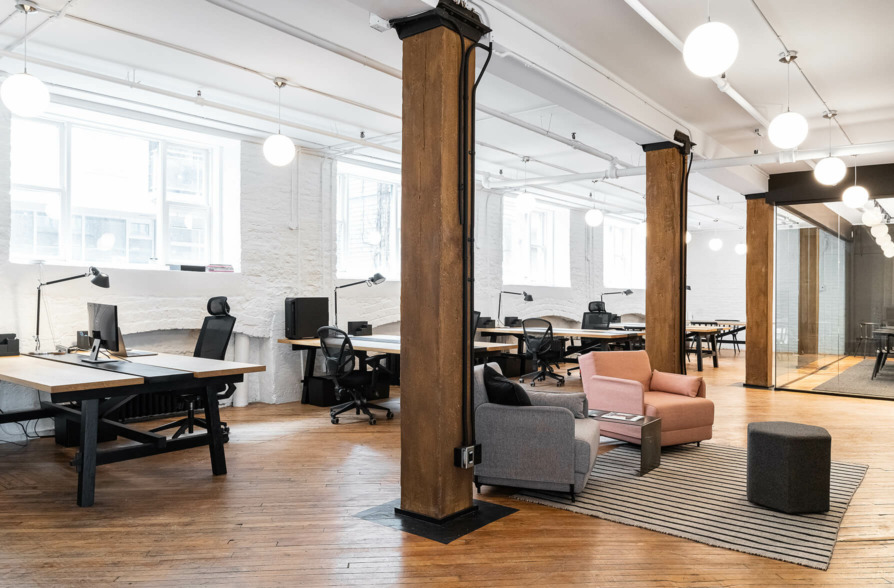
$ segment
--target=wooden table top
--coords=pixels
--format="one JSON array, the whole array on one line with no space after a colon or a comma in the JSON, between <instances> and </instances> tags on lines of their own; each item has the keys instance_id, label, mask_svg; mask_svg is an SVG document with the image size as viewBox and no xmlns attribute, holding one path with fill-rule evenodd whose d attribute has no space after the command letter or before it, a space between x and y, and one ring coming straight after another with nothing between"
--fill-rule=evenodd
<instances>
[{"instance_id":1,"label":"wooden table top","mask_svg":"<svg viewBox=\"0 0 894 588\"><path fill-rule=\"evenodd\" d=\"M718 326L698 325L686 325L686 332L691 333L715 333L721 331L726 326L732 325L733 323L726 323L718 322ZM621 329L646 329L646 323L612 323L613 327ZM745 323L735 323L738 325L745 326Z\"/></svg>"},{"instance_id":2,"label":"wooden table top","mask_svg":"<svg viewBox=\"0 0 894 588\"><path fill-rule=\"evenodd\" d=\"M148 365L183 371L193 372L195 378L207 378L251 373L262 372L266 371L267 366L228 361L201 358L183 355L160 354L153 356L127 357L133 363Z\"/></svg>"},{"instance_id":3,"label":"wooden table top","mask_svg":"<svg viewBox=\"0 0 894 588\"><path fill-rule=\"evenodd\" d=\"M355 351L373 352L400 355L400 335L371 335L369 336L350 337ZM475 341L475 349L482 351L494 351L515 350L517 345L510 343L496 343ZM320 348L320 339L278 339L279 343L289 344L307 348Z\"/></svg>"},{"instance_id":4,"label":"wooden table top","mask_svg":"<svg viewBox=\"0 0 894 588\"><path fill-rule=\"evenodd\" d=\"M112 372L87 365L79 365L54 361L39 357L20 355L21 356L0 357L0 381L11 382L50 393L73 392L144 384L142 377ZM205 378L265 371L266 366L167 354L152 356L128 358L129 362L160 367L185 372L192 372L195 378Z\"/></svg>"},{"instance_id":5,"label":"wooden table top","mask_svg":"<svg viewBox=\"0 0 894 588\"><path fill-rule=\"evenodd\" d=\"M602 330L571 328L559 328L553 327L553 335L560 337L579 337L599 339L622 339L637 335L636 331ZM483 334L506 335L523 336L525 331L520 327L488 327L478 329L478 333ZM532 333L538 330L533 328Z\"/></svg>"},{"instance_id":6,"label":"wooden table top","mask_svg":"<svg viewBox=\"0 0 894 588\"><path fill-rule=\"evenodd\" d=\"M21 355L19 356L0 357L0 380L17 384L50 393L72 392L144 384L143 378L124 374L119 374L89 367L50 361L36 357Z\"/></svg>"}]
</instances>

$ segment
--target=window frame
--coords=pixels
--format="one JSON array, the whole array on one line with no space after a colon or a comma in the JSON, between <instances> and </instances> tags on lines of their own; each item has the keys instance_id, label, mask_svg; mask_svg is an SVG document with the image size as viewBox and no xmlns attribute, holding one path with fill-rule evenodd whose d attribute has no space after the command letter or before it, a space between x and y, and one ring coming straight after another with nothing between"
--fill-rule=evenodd
<instances>
[{"instance_id":1,"label":"window frame","mask_svg":"<svg viewBox=\"0 0 894 588\"><path fill-rule=\"evenodd\" d=\"M514 285L565 288L571 288L570 240L571 214L570 209L537 199L531 210L527 211L514 210L510 213L524 225L520 230L524 235L522 249L527 245L527 254L520 250L527 268L524 271L508 267L508 259L517 257L511 253L516 234L507 231L507 206L517 207L518 196L503 198L502 283ZM535 225L539 222L539 243L535 243ZM544 279L533 279L540 274ZM558 222L564 226L558 227Z\"/></svg>"},{"instance_id":2,"label":"window frame","mask_svg":"<svg viewBox=\"0 0 894 588\"><path fill-rule=\"evenodd\" d=\"M37 252L25 256L13 254L14 246L10 233L9 262L14 263L33 263L35 257L48 264L78 266L96 263L109 267L148 270L167 270L169 265L191 264L228 263L238 272L239 259L225 259L227 252L223 245L225 187L223 179L224 173L225 146L223 140L211 134L204 134L108 115L99 115L77 111L69 113L49 113L37 119L11 117L10 128L17 120L54 125L59 133L59 188L12 182L12 173L10 179L10 213L18 209L14 195L16 191L58 194L60 204L58 256L40 256ZM159 143L158 164L154 180L157 184L155 214L93 207L75 207L73 201L72 168L72 131L77 128ZM206 205L171 200L167 183L168 151L171 146L204 151L207 156L203 179ZM202 261L179 261L172 258L172 245L169 241L171 208L193 211L207 219L204 240L201 244L204 252ZM125 229L123 261L103 261L90 259L82 242L88 217L124 220ZM146 263L130 261L130 240L137 237L127 232L131 225L140 222L154 224L152 256ZM75 216L81 218L82 247L74 247L72 229ZM45 213L38 205L24 208L34 209L34 214ZM31 252L36 250L36 243L32 240ZM228 253L238 256L239 248ZM78 249L81 257L74 256ZM235 145L237 141L227 140Z\"/></svg>"},{"instance_id":3,"label":"window frame","mask_svg":"<svg viewBox=\"0 0 894 588\"><path fill-rule=\"evenodd\" d=\"M636 233L637 222L612 216L606 216L603 225L603 288L612 288L640 290L645 289L645 254L646 242L645 238L639 239ZM619 238L625 241L619 250L615 243L609 243L613 237L616 242ZM627 267L627 272L619 272L616 267ZM619 237L615 232L619 229L623 230L625 234ZM609 259L611 257L620 259Z\"/></svg>"}]
</instances>

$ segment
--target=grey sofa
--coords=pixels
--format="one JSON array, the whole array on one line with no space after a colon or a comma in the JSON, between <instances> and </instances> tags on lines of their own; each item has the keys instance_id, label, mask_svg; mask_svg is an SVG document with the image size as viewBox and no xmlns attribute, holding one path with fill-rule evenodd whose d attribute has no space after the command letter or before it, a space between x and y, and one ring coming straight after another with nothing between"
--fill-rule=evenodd
<instances>
[{"instance_id":1,"label":"grey sofa","mask_svg":"<svg viewBox=\"0 0 894 588\"><path fill-rule=\"evenodd\" d=\"M582 410L583 415L587 415L587 404L585 395L538 392L529 392L533 407L508 406L489 403L484 385L483 364L474 367L474 396L476 441L482 445L482 462L474 467L475 483L480 491L481 485L496 485L565 492L579 493L586 485L597 454L600 435L599 422L588 418L575 418L572 409ZM500 371L498 364L490 363L493 369Z\"/></svg>"}]
</instances>

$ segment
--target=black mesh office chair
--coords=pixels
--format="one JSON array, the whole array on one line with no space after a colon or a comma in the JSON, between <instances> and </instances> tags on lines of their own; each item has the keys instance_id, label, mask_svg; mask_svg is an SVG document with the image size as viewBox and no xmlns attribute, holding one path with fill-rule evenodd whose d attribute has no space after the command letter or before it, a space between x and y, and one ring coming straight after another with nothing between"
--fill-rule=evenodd
<instances>
[{"instance_id":1,"label":"black mesh office chair","mask_svg":"<svg viewBox=\"0 0 894 588\"><path fill-rule=\"evenodd\" d=\"M602 330L606 330L610 328L610 323L612 314L604 311L593 311L584 313L581 324L581 329ZM604 340L592 338L581 338L581 344L578 346L572 346L567 349L565 354L571 354L575 353L581 355L594 351L598 351L609 350ZM567 370L567 375L571 375L572 372L581 369L578 367L574 367Z\"/></svg>"},{"instance_id":2,"label":"black mesh office chair","mask_svg":"<svg viewBox=\"0 0 894 588\"><path fill-rule=\"evenodd\" d=\"M370 426L376 424L376 419L369 409L386 410L386 419L394 418L392 411L386 407L376 405L368 402L367 397L376 387L380 371L386 371L379 361L385 356L368 358L364 361L357 357L350 339L345 332L333 326L326 326L317 330L326 367L327 377L334 382L337 399L341 400L349 396L351 400L330 408L330 418L333 425L339 422L338 415L353 409L359 414L363 413L368 417ZM354 369L366 367L372 369Z\"/></svg>"},{"instance_id":3,"label":"black mesh office chair","mask_svg":"<svg viewBox=\"0 0 894 588\"><path fill-rule=\"evenodd\" d=\"M519 382L523 384L526 379L531 378L530 386L535 386L537 381L544 381L547 377L556 380L559 386L564 385L564 376L554 373L553 364L557 367L562 355L561 351L556 348L552 325L548 320L536 319L525 319L522 323L527 356L533 360L536 371L524 375L519 378Z\"/></svg>"},{"instance_id":4,"label":"black mesh office chair","mask_svg":"<svg viewBox=\"0 0 894 588\"><path fill-rule=\"evenodd\" d=\"M194 357L219 360L224 360L229 341L237 319L229 314L230 308L224 295L209 299L207 306L209 316L205 317L194 351ZM207 429L207 422L203 419L195 417L195 405L199 398L204 396L205 388L184 390L180 395L181 399L187 406L187 416L181 419L150 430L154 432L177 428L172 438L177 439L186 432L193 433L196 426ZM221 384L218 391L218 400L229 398L235 391L235 384ZM225 432L229 432L226 423L222 422L221 425Z\"/></svg>"},{"instance_id":5,"label":"black mesh office chair","mask_svg":"<svg viewBox=\"0 0 894 588\"><path fill-rule=\"evenodd\" d=\"M604 301L591 301L588 306L589 312L606 312L606 309Z\"/></svg>"}]
</instances>

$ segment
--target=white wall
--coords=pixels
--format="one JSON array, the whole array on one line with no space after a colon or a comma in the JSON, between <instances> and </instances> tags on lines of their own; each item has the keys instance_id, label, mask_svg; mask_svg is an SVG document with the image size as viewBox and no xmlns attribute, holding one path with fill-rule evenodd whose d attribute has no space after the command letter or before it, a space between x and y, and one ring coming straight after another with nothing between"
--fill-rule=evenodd
<instances>
[{"instance_id":1,"label":"white wall","mask_svg":"<svg viewBox=\"0 0 894 588\"><path fill-rule=\"evenodd\" d=\"M745 278L746 256L735 254L734 245L745 242L745 230L733 231L692 231L693 237L687 248L687 281L691 288L687 296L687 319L704 321L723 320L745 320ZM709 241L716 237L724 242L720 251L711 251L708 245Z\"/></svg>"}]
</instances>

